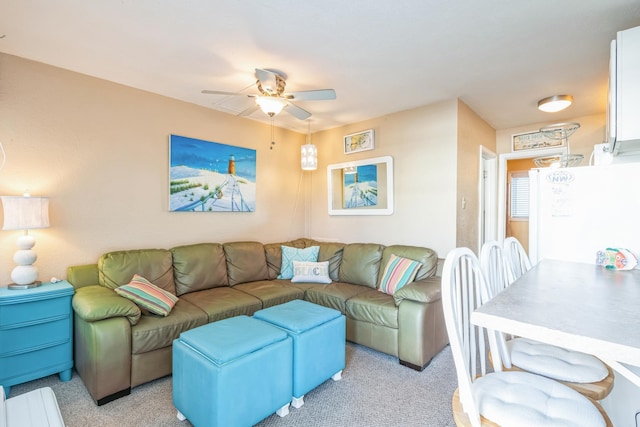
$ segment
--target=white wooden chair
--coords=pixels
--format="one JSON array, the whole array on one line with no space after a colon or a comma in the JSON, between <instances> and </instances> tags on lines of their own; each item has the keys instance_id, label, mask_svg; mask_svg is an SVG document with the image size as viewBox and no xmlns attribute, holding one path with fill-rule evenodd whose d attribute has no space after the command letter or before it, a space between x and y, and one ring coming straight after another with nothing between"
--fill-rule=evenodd
<instances>
[{"instance_id":1,"label":"white wooden chair","mask_svg":"<svg viewBox=\"0 0 640 427\"><path fill-rule=\"evenodd\" d=\"M612 391L614 380L614 375L612 369L594 356L523 338L511 337L501 333L496 333L497 348L500 350L497 358L492 352L490 356L494 370L521 370L544 376L559 381L593 400L602 400ZM485 278L486 294L489 299L507 287L515 280L502 246L496 241L489 241L482 246L480 257L480 264Z\"/></svg>"},{"instance_id":2,"label":"white wooden chair","mask_svg":"<svg viewBox=\"0 0 640 427\"><path fill-rule=\"evenodd\" d=\"M64 422L53 390L49 387L44 387L7 399L5 397L4 387L0 386L0 427L64 427Z\"/></svg>"},{"instance_id":3,"label":"white wooden chair","mask_svg":"<svg viewBox=\"0 0 640 427\"><path fill-rule=\"evenodd\" d=\"M547 378L525 372L502 372L486 373L484 329L470 323L471 313L488 299L484 277L477 258L468 248L456 248L447 255L442 271L442 298L445 321L457 374L458 386L452 401L454 420L458 426L541 426L545 425L564 426L608 426L612 425L601 406L572 389ZM496 348L491 332L488 336L491 348Z\"/></svg>"},{"instance_id":4,"label":"white wooden chair","mask_svg":"<svg viewBox=\"0 0 640 427\"><path fill-rule=\"evenodd\" d=\"M514 237L507 237L504 241L504 251L512 271L514 280L518 278L532 267L531 262L526 252L518 239Z\"/></svg>"}]
</instances>

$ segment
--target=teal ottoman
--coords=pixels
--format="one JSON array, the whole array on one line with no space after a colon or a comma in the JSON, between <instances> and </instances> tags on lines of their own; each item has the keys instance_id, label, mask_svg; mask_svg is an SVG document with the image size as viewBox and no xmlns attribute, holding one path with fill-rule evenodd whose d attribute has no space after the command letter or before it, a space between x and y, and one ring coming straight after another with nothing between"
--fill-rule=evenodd
<instances>
[{"instance_id":1,"label":"teal ottoman","mask_svg":"<svg viewBox=\"0 0 640 427\"><path fill-rule=\"evenodd\" d=\"M281 416L287 416L292 395L292 339L282 330L265 322L246 316L238 316L207 324L182 333L173 344L173 401L178 411L178 419L187 419L196 427L219 427L252 426L275 412Z\"/></svg>"},{"instance_id":2,"label":"teal ottoman","mask_svg":"<svg viewBox=\"0 0 640 427\"><path fill-rule=\"evenodd\" d=\"M304 403L304 395L331 377L334 381L340 380L345 364L345 351L346 329L345 316L336 310L301 300L295 300L254 312L254 318L269 322L287 332L293 338L293 396L291 405L296 408L300 408Z\"/></svg>"}]
</instances>

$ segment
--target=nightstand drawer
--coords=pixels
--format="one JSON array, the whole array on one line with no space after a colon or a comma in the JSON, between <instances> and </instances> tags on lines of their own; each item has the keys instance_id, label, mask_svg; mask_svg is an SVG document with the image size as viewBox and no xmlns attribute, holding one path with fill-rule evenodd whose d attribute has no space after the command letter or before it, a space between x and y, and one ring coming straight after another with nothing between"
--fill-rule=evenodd
<instances>
[{"instance_id":1,"label":"nightstand drawer","mask_svg":"<svg viewBox=\"0 0 640 427\"><path fill-rule=\"evenodd\" d=\"M56 343L66 342L71 339L71 325L70 318L67 316L54 321L49 321L45 323L34 324L26 327L14 328L10 328L4 327L0 329L0 341L3 344L0 348L0 357L4 357L10 354L22 352L27 350L50 346Z\"/></svg>"},{"instance_id":2,"label":"nightstand drawer","mask_svg":"<svg viewBox=\"0 0 640 427\"><path fill-rule=\"evenodd\" d=\"M62 297L24 302L20 304L8 304L0 305L0 328L4 329L8 326L13 326L25 323L30 324L65 315L69 315L71 296L64 296Z\"/></svg>"},{"instance_id":3,"label":"nightstand drawer","mask_svg":"<svg viewBox=\"0 0 640 427\"><path fill-rule=\"evenodd\" d=\"M68 342L51 347L44 348L26 353L20 353L5 357L0 358L0 376L2 383L11 384L16 384L15 379L27 375L37 378L53 374L71 368L73 364L71 356L72 349Z\"/></svg>"},{"instance_id":4,"label":"nightstand drawer","mask_svg":"<svg viewBox=\"0 0 640 427\"><path fill-rule=\"evenodd\" d=\"M57 373L62 381L70 381L73 364L72 308L71 303L74 292L73 288L66 280L54 283L44 283L38 287L18 290L0 286L0 383L8 394L11 386Z\"/></svg>"}]
</instances>

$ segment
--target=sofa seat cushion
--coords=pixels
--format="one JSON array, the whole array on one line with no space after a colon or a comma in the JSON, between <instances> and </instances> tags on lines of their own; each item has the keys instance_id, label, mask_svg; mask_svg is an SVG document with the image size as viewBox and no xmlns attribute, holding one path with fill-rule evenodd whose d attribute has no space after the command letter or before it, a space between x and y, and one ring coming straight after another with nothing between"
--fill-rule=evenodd
<instances>
[{"instance_id":1,"label":"sofa seat cushion","mask_svg":"<svg viewBox=\"0 0 640 427\"><path fill-rule=\"evenodd\" d=\"M306 290L319 286L326 286L325 284L311 283L301 282L303 283L294 283L289 280L280 279L276 279L271 282L281 284L282 286L291 287L301 290L302 292L306 294Z\"/></svg>"},{"instance_id":2,"label":"sofa seat cushion","mask_svg":"<svg viewBox=\"0 0 640 427\"><path fill-rule=\"evenodd\" d=\"M176 292L178 296L190 292L228 285L226 260L222 244L212 243L203 243L176 247L171 249L176 287Z\"/></svg>"},{"instance_id":3,"label":"sofa seat cushion","mask_svg":"<svg viewBox=\"0 0 640 427\"><path fill-rule=\"evenodd\" d=\"M304 291L298 288L272 281L257 281L255 282L245 283L234 286L233 289L239 290L255 297L262 301L262 308L265 308L285 303L297 299L304 299Z\"/></svg>"},{"instance_id":4,"label":"sofa seat cushion","mask_svg":"<svg viewBox=\"0 0 640 427\"><path fill-rule=\"evenodd\" d=\"M392 296L377 290L369 290L359 294L346 301L346 316L353 319L387 327L397 329L398 327L398 309Z\"/></svg>"},{"instance_id":5,"label":"sofa seat cushion","mask_svg":"<svg viewBox=\"0 0 640 427\"><path fill-rule=\"evenodd\" d=\"M252 316L254 312L262 308L262 301L255 297L239 290L228 287L220 287L196 292L192 292L181 296L181 300L187 301L198 307L207 313L208 317L208 322L212 322L235 316L242 315Z\"/></svg>"},{"instance_id":6,"label":"sofa seat cushion","mask_svg":"<svg viewBox=\"0 0 640 427\"><path fill-rule=\"evenodd\" d=\"M181 299L175 305L169 316L165 317L153 315L143 315L135 326L131 326L132 346L132 354L140 354L172 345L173 341L179 337L180 333L202 325L206 324L208 319L207 315L204 311L192 304Z\"/></svg>"},{"instance_id":7,"label":"sofa seat cushion","mask_svg":"<svg viewBox=\"0 0 640 427\"><path fill-rule=\"evenodd\" d=\"M367 291L370 290L368 287L341 282L334 282L328 285L317 285L306 290L305 299L310 302L338 310L343 314L346 314L346 306L345 304L347 300ZM379 291L375 290L374 291L379 293Z\"/></svg>"}]
</instances>

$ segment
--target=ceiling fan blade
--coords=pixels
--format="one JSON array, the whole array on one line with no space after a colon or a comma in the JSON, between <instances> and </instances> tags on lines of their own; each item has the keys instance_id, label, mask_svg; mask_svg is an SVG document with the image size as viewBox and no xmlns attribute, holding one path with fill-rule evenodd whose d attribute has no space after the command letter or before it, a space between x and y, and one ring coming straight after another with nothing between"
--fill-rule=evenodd
<instances>
[{"instance_id":1,"label":"ceiling fan blade","mask_svg":"<svg viewBox=\"0 0 640 427\"><path fill-rule=\"evenodd\" d=\"M304 120L310 117L311 117L311 113L293 104L289 103L283 109L297 118L301 120Z\"/></svg>"},{"instance_id":2,"label":"ceiling fan blade","mask_svg":"<svg viewBox=\"0 0 640 427\"><path fill-rule=\"evenodd\" d=\"M313 100L332 100L336 99L336 94L334 89L323 89L319 90L313 90L294 92L283 95L288 99L300 101Z\"/></svg>"},{"instance_id":3,"label":"ceiling fan blade","mask_svg":"<svg viewBox=\"0 0 640 427\"><path fill-rule=\"evenodd\" d=\"M271 93L276 93L278 85L276 76L277 74L271 71L266 70L257 68L255 70L256 76L260 83L263 89Z\"/></svg>"},{"instance_id":4,"label":"ceiling fan blade","mask_svg":"<svg viewBox=\"0 0 640 427\"><path fill-rule=\"evenodd\" d=\"M253 105L240 112L240 113L237 115L242 117L251 115L254 112L258 110L259 106L256 104Z\"/></svg>"},{"instance_id":5,"label":"ceiling fan blade","mask_svg":"<svg viewBox=\"0 0 640 427\"><path fill-rule=\"evenodd\" d=\"M249 95L247 94L230 92L220 91L206 90L202 90L202 92L200 93L207 94L219 95L232 96L248 96L250 97L254 95Z\"/></svg>"}]
</instances>

